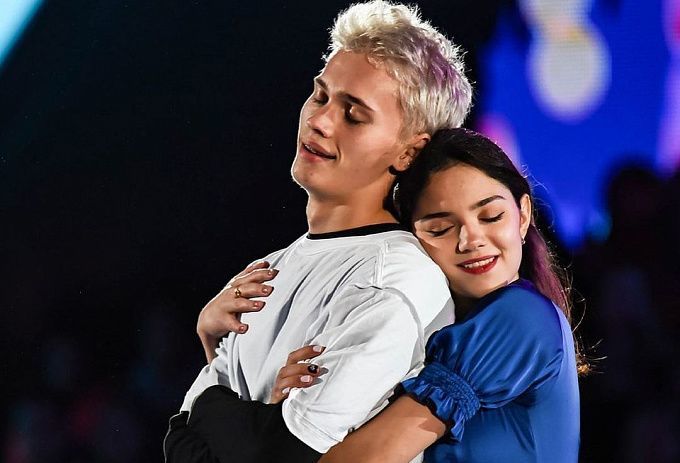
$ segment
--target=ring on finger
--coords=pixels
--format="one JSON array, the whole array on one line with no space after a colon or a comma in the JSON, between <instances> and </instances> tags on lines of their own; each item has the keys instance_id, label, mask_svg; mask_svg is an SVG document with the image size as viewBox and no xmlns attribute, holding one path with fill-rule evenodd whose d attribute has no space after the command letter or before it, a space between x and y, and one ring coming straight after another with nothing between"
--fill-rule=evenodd
<instances>
[{"instance_id":1,"label":"ring on finger","mask_svg":"<svg viewBox=\"0 0 680 463\"><path fill-rule=\"evenodd\" d=\"M234 297L236 298L240 298L242 297L242 293L239 287L237 285L234 290Z\"/></svg>"}]
</instances>

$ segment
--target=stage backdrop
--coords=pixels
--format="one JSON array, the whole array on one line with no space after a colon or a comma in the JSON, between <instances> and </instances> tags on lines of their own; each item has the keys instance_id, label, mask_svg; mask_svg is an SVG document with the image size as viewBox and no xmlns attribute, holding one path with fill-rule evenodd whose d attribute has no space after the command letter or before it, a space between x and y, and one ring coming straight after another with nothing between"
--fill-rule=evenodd
<instances>
[{"instance_id":1,"label":"stage backdrop","mask_svg":"<svg viewBox=\"0 0 680 463\"><path fill-rule=\"evenodd\" d=\"M604 209L602 190L608 179L608 173L618 165L633 160L650 165L663 174L669 174L678 167L680 156L680 0L650 0L642 7L637 0L519 0L517 9L508 10L501 15L493 38L481 55L479 72L485 85L479 100L477 128L489 135L512 154L517 163L540 181L536 192L550 205L556 229L566 245L575 248L587 236L601 240L607 237L609 221Z\"/></svg>"}]
</instances>

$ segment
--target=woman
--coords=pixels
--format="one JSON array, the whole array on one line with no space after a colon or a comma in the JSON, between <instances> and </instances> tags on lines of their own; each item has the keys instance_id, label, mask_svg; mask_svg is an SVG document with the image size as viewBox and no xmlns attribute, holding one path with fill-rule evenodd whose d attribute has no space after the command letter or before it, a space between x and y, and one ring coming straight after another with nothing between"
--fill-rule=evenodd
<instances>
[{"instance_id":1,"label":"woman","mask_svg":"<svg viewBox=\"0 0 680 463\"><path fill-rule=\"evenodd\" d=\"M578 454L579 413L577 369L586 365L578 359L569 323L570 309L567 291L556 271L547 247L532 218L533 202L529 184L500 148L483 136L461 128L439 131L400 181L396 200L401 213L428 253L446 274L456 306L456 323L436 332L427 343L427 365L418 376L402 382L402 394L390 406L323 456L322 462L349 461L408 462L426 448L425 461L506 462L576 462ZM292 387L313 387L324 366L297 362L318 355L313 345L293 352L287 365L280 371L271 401L283 400Z\"/></svg>"}]
</instances>

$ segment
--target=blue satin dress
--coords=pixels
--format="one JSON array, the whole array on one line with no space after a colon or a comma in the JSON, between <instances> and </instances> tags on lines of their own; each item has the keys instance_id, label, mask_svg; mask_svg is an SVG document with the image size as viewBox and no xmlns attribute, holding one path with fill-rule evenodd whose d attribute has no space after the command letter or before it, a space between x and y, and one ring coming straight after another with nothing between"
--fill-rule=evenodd
<instances>
[{"instance_id":1,"label":"blue satin dress","mask_svg":"<svg viewBox=\"0 0 680 463\"><path fill-rule=\"evenodd\" d=\"M465 318L436 332L427 343L427 365L418 376L401 383L406 392L419 402L427 405L434 414L448 425L447 433L425 451L425 462L575 463L578 459L579 435L579 396L573 339L569 324L561 310L539 292L527 280L519 280L482 298Z\"/></svg>"}]
</instances>

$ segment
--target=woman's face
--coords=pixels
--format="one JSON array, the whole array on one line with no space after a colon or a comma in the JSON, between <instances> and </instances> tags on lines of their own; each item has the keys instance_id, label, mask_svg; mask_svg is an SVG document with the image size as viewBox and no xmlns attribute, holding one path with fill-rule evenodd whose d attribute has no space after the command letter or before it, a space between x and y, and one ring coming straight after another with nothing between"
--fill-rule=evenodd
<instances>
[{"instance_id":1,"label":"woman's face","mask_svg":"<svg viewBox=\"0 0 680 463\"><path fill-rule=\"evenodd\" d=\"M530 225L531 207L529 197L525 195L520 201L521 209L517 204L510 191L506 186L477 169L466 164L457 164L433 175L416 204L413 217L415 233L428 253L446 274L455 299L476 299L517 279L522 256L522 240Z\"/></svg>"},{"instance_id":2,"label":"woman's face","mask_svg":"<svg viewBox=\"0 0 680 463\"><path fill-rule=\"evenodd\" d=\"M339 52L331 58L320 75L315 79L313 92L304 104L300 114L297 155L292 167L293 179L312 195L334 199L340 202L355 195L365 194L367 189L378 187L384 189L390 185L393 178L388 170L391 165L400 170L406 169L408 162L408 143L400 136L403 123L403 116L398 97L398 83L381 67L377 67L370 63L365 54L349 52Z\"/></svg>"}]
</instances>

